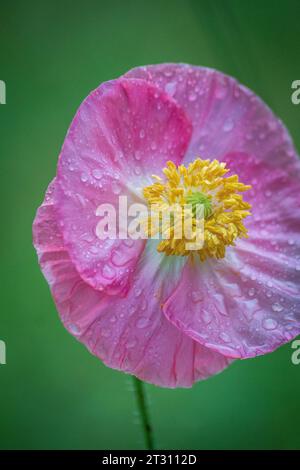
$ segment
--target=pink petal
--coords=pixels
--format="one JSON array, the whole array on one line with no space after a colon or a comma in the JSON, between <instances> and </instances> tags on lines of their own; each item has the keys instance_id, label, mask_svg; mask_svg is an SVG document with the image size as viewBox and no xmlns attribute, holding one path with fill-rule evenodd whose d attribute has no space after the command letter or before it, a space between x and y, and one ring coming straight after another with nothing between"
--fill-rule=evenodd
<instances>
[{"instance_id":1,"label":"pink petal","mask_svg":"<svg viewBox=\"0 0 300 470\"><path fill-rule=\"evenodd\" d=\"M224 158L233 173L237 173L243 182L252 184L253 188L245 194L245 198L252 204L252 215L245 220L250 235L247 240L238 240L236 246L228 249L224 260L209 260L205 262L186 265L183 276L176 289L165 304L164 309L167 318L188 335L207 347L232 357L250 357L270 352L282 344L288 342L300 333L300 161L291 159L288 165L274 168L272 160L262 160L241 153L229 153Z\"/></svg>"},{"instance_id":2,"label":"pink petal","mask_svg":"<svg viewBox=\"0 0 300 470\"><path fill-rule=\"evenodd\" d=\"M167 160L171 159L177 164L181 161L190 139L191 127L184 113L175 102L153 85L141 80L120 79L116 81L106 83L90 94L80 107L69 129L59 160L55 202L63 236L70 256L77 270L83 279L94 288L113 294L120 293L125 294L129 286L129 281L135 268L137 260L144 247L144 242L140 240L135 241L130 248L126 241L114 240L99 240L96 234L96 228L100 219L96 214L97 207L103 203L109 203L118 208L118 195L128 195L128 204L139 201L142 187L149 182L151 174L160 172Z\"/></svg>"},{"instance_id":3,"label":"pink petal","mask_svg":"<svg viewBox=\"0 0 300 470\"><path fill-rule=\"evenodd\" d=\"M178 258L171 270L169 265L162 265L157 273L158 263L166 262L150 243L144 253L138 266L133 285L125 298L106 295L94 289L82 280L71 261L64 246L59 227L56 221L52 197L52 188L50 188L43 205L39 208L34 224L34 243L38 253L41 268L50 286L57 307L65 327L94 354L110 367L135 375L142 379L160 386L169 387L189 387L195 382L221 371L232 361L228 358L204 347L189 338L167 321L160 308L160 303L172 290L174 283L178 281L183 261Z\"/></svg>"},{"instance_id":4,"label":"pink petal","mask_svg":"<svg viewBox=\"0 0 300 470\"><path fill-rule=\"evenodd\" d=\"M296 154L287 131L280 121L262 100L246 87L240 84L233 78L212 69L184 64L159 64L134 69L128 72L125 76L144 79L151 83L154 83L169 94L185 111L193 126L193 136L185 160L187 162L192 160L197 156L212 159L220 159L229 152L239 152L252 155L259 159L272 159L272 166L280 165L285 166L296 159Z\"/></svg>"},{"instance_id":5,"label":"pink petal","mask_svg":"<svg viewBox=\"0 0 300 470\"><path fill-rule=\"evenodd\" d=\"M246 219L246 224L249 230L249 241L239 241L236 249L229 249L225 261L210 261L193 268L186 266L182 280L165 305L165 313L174 324L202 344L234 357L249 357L271 351L299 333L299 306L300 296L299 287L300 255L300 210L299 206L300 182L300 164L288 132L271 110L252 92L232 78L210 69L176 64L164 64L131 70L126 76L142 78L157 85L170 94L185 111L193 125L193 134L185 161L192 160L197 155L207 158L217 158L226 162L233 173L237 173L243 182L251 184L254 188L244 196L253 204L253 216ZM244 274L242 281L239 270Z\"/></svg>"}]
</instances>

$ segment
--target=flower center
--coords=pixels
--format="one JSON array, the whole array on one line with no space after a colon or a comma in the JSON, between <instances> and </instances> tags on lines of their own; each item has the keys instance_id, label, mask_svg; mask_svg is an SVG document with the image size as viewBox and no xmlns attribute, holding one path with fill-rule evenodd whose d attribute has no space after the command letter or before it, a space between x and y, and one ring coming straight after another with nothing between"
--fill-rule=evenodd
<instances>
[{"instance_id":1,"label":"flower center","mask_svg":"<svg viewBox=\"0 0 300 470\"><path fill-rule=\"evenodd\" d=\"M234 246L237 237L247 237L247 231L243 223L244 218L252 214L248 211L252 206L243 200L241 193L252 187L239 182L238 175L224 177L229 171L224 163L197 158L185 168L184 164L177 167L172 161L167 162L167 166L163 169L164 177L153 175L154 183L143 188L143 193L151 210L148 219L148 236L155 238L159 234L163 239L159 242L157 250L169 255L187 256L195 252L203 262L208 257L221 258L225 256L226 246ZM193 229L192 236L187 237L185 233L178 237L178 225L183 219L190 221ZM163 215L171 208L175 209L169 220L168 230L162 221ZM200 239L198 230L203 230L201 247L191 248L190 242ZM160 216L160 224L154 223L153 217L159 210ZM202 211L202 226L199 222L197 215L198 206Z\"/></svg>"},{"instance_id":2,"label":"flower center","mask_svg":"<svg viewBox=\"0 0 300 470\"><path fill-rule=\"evenodd\" d=\"M199 207L199 205L203 205L204 218L207 219L212 213L212 204L211 197L204 194L200 192L196 191L186 196L187 204L191 204L192 208L192 211L194 216L196 215L197 207Z\"/></svg>"}]
</instances>

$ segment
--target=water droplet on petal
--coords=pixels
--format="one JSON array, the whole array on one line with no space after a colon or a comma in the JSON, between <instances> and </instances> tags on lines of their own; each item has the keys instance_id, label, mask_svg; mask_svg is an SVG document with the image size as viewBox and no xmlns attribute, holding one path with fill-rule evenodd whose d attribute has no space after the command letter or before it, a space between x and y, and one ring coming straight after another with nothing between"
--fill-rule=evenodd
<instances>
[{"instance_id":1,"label":"water droplet on petal","mask_svg":"<svg viewBox=\"0 0 300 470\"><path fill-rule=\"evenodd\" d=\"M78 326L75 324L73 323L69 325L68 328L71 334L75 335L79 335L80 334L80 330Z\"/></svg>"},{"instance_id":2,"label":"water droplet on petal","mask_svg":"<svg viewBox=\"0 0 300 470\"><path fill-rule=\"evenodd\" d=\"M191 102L193 102L197 99L197 95L196 93L192 91L193 92L190 92L188 96L188 100Z\"/></svg>"},{"instance_id":3,"label":"water droplet on petal","mask_svg":"<svg viewBox=\"0 0 300 470\"><path fill-rule=\"evenodd\" d=\"M201 292L199 291L193 291L191 294L191 295L193 302L197 303L197 302L201 301L203 297L202 296Z\"/></svg>"},{"instance_id":4,"label":"water droplet on petal","mask_svg":"<svg viewBox=\"0 0 300 470\"><path fill-rule=\"evenodd\" d=\"M283 307L282 305L278 303L274 303L272 306L272 310L275 312L282 312L284 308Z\"/></svg>"},{"instance_id":5,"label":"water droplet on petal","mask_svg":"<svg viewBox=\"0 0 300 470\"><path fill-rule=\"evenodd\" d=\"M165 89L166 93L167 93L172 96L175 94L176 90L176 82L170 82L165 85Z\"/></svg>"},{"instance_id":6,"label":"water droplet on petal","mask_svg":"<svg viewBox=\"0 0 300 470\"><path fill-rule=\"evenodd\" d=\"M137 342L137 340L133 338L134 339L129 340L126 344L126 347L129 349L134 348L136 346Z\"/></svg>"},{"instance_id":7,"label":"water droplet on petal","mask_svg":"<svg viewBox=\"0 0 300 470\"><path fill-rule=\"evenodd\" d=\"M173 70L167 69L165 71L164 69L164 73L163 71L165 77L167 77L167 78L172 76L173 72L171 71Z\"/></svg>"},{"instance_id":8,"label":"water droplet on petal","mask_svg":"<svg viewBox=\"0 0 300 470\"><path fill-rule=\"evenodd\" d=\"M92 172L93 175L95 179L96 179L100 180L102 177L102 171L99 169L94 169Z\"/></svg>"},{"instance_id":9,"label":"water droplet on petal","mask_svg":"<svg viewBox=\"0 0 300 470\"><path fill-rule=\"evenodd\" d=\"M145 132L144 129L141 129L139 135L142 140L145 136Z\"/></svg>"},{"instance_id":10,"label":"water droplet on petal","mask_svg":"<svg viewBox=\"0 0 300 470\"><path fill-rule=\"evenodd\" d=\"M129 309L129 316L133 315L136 311L137 309L137 307L135 306L131 306Z\"/></svg>"},{"instance_id":11,"label":"water droplet on petal","mask_svg":"<svg viewBox=\"0 0 300 470\"><path fill-rule=\"evenodd\" d=\"M104 328L101 332L101 334L102 336L107 338L111 335L111 331L108 329Z\"/></svg>"},{"instance_id":12,"label":"water droplet on petal","mask_svg":"<svg viewBox=\"0 0 300 470\"><path fill-rule=\"evenodd\" d=\"M229 335L224 332L222 332L219 336L221 340L225 342L226 343L230 343L231 341L231 337L230 339Z\"/></svg>"},{"instance_id":13,"label":"water droplet on petal","mask_svg":"<svg viewBox=\"0 0 300 470\"><path fill-rule=\"evenodd\" d=\"M82 173L81 176L81 181L83 182L87 182L88 181L88 177L86 173Z\"/></svg>"},{"instance_id":14,"label":"water droplet on petal","mask_svg":"<svg viewBox=\"0 0 300 470\"><path fill-rule=\"evenodd\" d=\"M134 242L132 239L128 238L129 239L124 239L123 242L124 245L130 248L131 247L133 246Z\"/></svg>"},{"instance_id":15,"label":"water droplet on petal","mask_svg":"<svg viewBox=\"0 0 300 470\"><path fill-rule=\"evenodd\" d=\"M109 265L107 264L106 263L102 270L102 273L105 278L110 280L114 278L115 276L115 269Z\"/></svg>"},{"instance_id":16,"label":"water droplet on petal","mask_svg":"<svg viewBox=\"0 0 300 470\"><path fill-rule=\"evenodd\" d=\"M135 293L135 297L139 297L141 295L142 291L142 289L138 288L136 288Z\"/></svg>"},{"instance_id":17,"label":"water droplet on petal","mask_svg":"<svg viewBox=\"0 0 300 470\"><path fill-rule=\"evenodd\" d=\"M271 318L266 318L268 319L264 319L262 323L263 327L267 330L272 330L276 329L278 324L277 321Z\"/></svg>"},{"instance_id":18,"label":"water droplet on petal","mask_svg":"<svg viewBox=\"0 0 300 470\"><path fill-rule=\"evenodd\" d=\"M140 329L147 327L149 323L149 319L145 317L141 317L141 319L140 317L136 323L137 328L142 328Z\"/></svg>"},{"instance_id":19,"label":"water droplet on petal","mask_svg":"<svg viewBox=\"0 0 300 470\"><path fill-rule=\"evenodd\" d=\"M234 128L234 124L232 120L229 120L224 123L223 128L224 132L229 132Z\"/></svg>"},{"instance_id":20,"label":"water droplet on petal","mask_svg":"<svg viewBox=\"0 0 300 470\"><path fill-rule=\"evenodd\" d=\"M113 193L117 195L120 194L121 190L121 188L120 186L117 182L113 181L112 185L112 189Z\"/></svg>"},{"instance_id":21,"label":"water droplet on petal","mask_svg":"<svg viewBox=\"0 0 300 470\"><path fill-rule=\"evenodd\" d=\"M212 316L210 312L206 311L205 310L202 314L202 318L204 323L207 325L212 322Z\"/></svg>"}]
</instances>

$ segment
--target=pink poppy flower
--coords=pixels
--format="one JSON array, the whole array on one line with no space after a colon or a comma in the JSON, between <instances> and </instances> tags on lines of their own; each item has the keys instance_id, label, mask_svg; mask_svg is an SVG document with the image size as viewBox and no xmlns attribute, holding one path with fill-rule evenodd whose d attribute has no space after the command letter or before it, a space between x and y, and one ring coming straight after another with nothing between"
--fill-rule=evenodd
<instances>
[{"instance_id":1,"label":"pink poppy flower","mask_svg":"<svg viewBox=\"0 0 300 470\"><path fill-rule=\"evenodd\" d=\"M211 69L179 64L163 64L133 69L119 79L102 84L82 103L69 129L59 159L56 178L50 183L43 203L38 210L33 226L34 242L41 268L48 282L62 321L67 330L108 366L134 375L153 384L166 387L187 387L222 370L236 358L248 358L270 352L294 338L300 332L300 163L287 130L267 106L253 93L230 77ZM126 195L130 201L158 202L176 200L193 202L202 201L206 207L204 248L194 253L185 250L180 242L173 240L114 239L100 240L95 231L98 222L97 207L102 203L117 204L119 195Z\"/></svg>"}]
</instances>

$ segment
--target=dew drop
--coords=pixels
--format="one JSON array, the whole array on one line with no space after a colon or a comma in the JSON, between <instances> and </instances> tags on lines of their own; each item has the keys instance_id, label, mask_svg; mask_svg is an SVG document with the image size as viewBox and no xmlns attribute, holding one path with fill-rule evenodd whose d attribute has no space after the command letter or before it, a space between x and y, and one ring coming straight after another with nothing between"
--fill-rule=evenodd
<instances>
[{"instance_id":1,"label":"dew drop","mask_svg":"<svg viewBox=\"0 0 300 470\"><path fill-rule=\"evenodd\" d=\"M149 322L148 318L144 317L140 317L136 323L137 328L140 328L141 329L146 327L149 323Z\"/></svg>"},{"instance_id":2,"label":"dew drop","mask_svg":"<svg viewBox=\"0 0 300 470\"><path fill-rule=\"evenodd\" d=\"M163 73L164 73L164 76L168 78L172 76L173 72L170 70L166 69Z\"/></svg>"},{"instance_id":3,"label":"dew drop","mask_svg":"<svg viewBox=\"0 0 300 470\"><path fill-rule=\"evenodd\" d=\"M93 175L95 179L100 180L102 177L102 171L99 169L94 169L92 172Z\"/></svg>"},{"instance_id":4,"label":"dew drop","mask_svg":"<svg viewBox=\"0 0 300 470\"><path fill-rule=\"evenodd\" d=\"M193 302L197 303L198 302L202 300L202 295L200 291L193 291L191 294L191 295Z\"/></svg>"},{"instance_id":5,"label":"dew drop","mask_svg":"<svg viewBox=\"0 0 300 470\"><path fill-rule=\"evenodd\" d=\"M278 303L274 303L272 306L272 310L275 312L282 312L284 308L283 307L282 305Z\"/></svg>"},{"instance_id":6,"label":"dew drop","mask_svg":"<svg viewBox=\"0 0 300 470\"><path fill-rule=\"evenodd\" d=\"M107 279L113 279L115 276L115 269L112 267L106 264L103 268L102 271L103 276Z\"/></svg>"},{"instance_id":7,"label":"dew drop","mask_svg":"<svg viewBox=\"0 0 300 470\"><path fill-rule=\"evenodd\" d=\"M166 93L167 93L172 96L175 94L176 90L176 82L170 82L165 85L165 89Z\"/></svg>"},{"instance_id":8,"label":"dew drop","mask_svg":"<svg viewBox=\"0 0 300 470\"><path fill-rule=\"evenodd\" d=\"M142 140L145 136L145 132L144 129L141 129L139 135Z\"/></svg>"},{"instance_id":9,"label":"dew drop","mask_svg":"<svg viewBox=\"0 0 300 470\"><path fill-rule=\"evenodd\" d=\"M112 185L112 189L113 193L117 195L120 194L121 190L121 188L119 184L115 181L113 181Z\"/></svg>"},{"instance_id":10,"label":"dew drop","mask_svg":"<svg viewBox=\"0 0 300 470\"><path fill-rule=\"evenodd\" d=\"M87 182L88 178L89 177L85 174L87 173L82 173L81 176L81 181L83 182Z\"/></svg>"},{"instance_id":11,"label":"dew drop","mask_svg":"<svg viewBox=\"0 0 300 470\"><path fill-rule=\"evenodd\" d=\"M249 296L253 297L254 296L256 292L254 288L250 288L248 292Z\"/></svg>"},{"instance_id":12,"label":"dew drop","mask_svg":"<svg viewBox=\"0 0 300 470\"><path fill-rule=\"evenodd\" d=\"M222 332L219 336L221 340L225 342L226 343L230 343L231 341L231 337L230 339L229 335L224 332Z\"/></svg>"},{"instance_id":13,"label":"dew drop","mask_svg":"<svg viewBox=\"0 0 300 470\"><path fill-rule=\"evenodd\" d=\"M102 330L101 333L102 336L107 338L111 335L111 331L110 330L105 328L105 329Z\"/></svg>"},{"instance_id":14,"label":"dew drop","mask_svg":"<svg viewBox=\"0 0 300 470\"><path fill-rule=\"evenodd\" d=\"M80 330L78 326L77 325L72 323L73 324L70 324L68 328L71 334L78 335L80 334Z\"/></svg>"},{"instance_id":15,"label":"dew drop","mask_svg":"<svg viewBox=\"0 0 300 470\"><path fill-rule=\"evenodd\" d=\"M137 307L135 306L131 306L129 309L129 316L133 315L136 311L137 309Z\"/></svg>"},{"instance_id":16,"label":"dew drop","mask_svg":"<svg viewBox=\"0 0 300 470\"><path fill-rule=\"evenodd\" d=\"M135 297L139 297L141 295L142 291L142 289L138 288L135 290Z\"/></svg>"},{"instance_id":17,"label":"dew drop","mask_svg":"<svg viewBox=\"0 0 300 470\"><path fill-rule=\"evenodd\" d=\"M196 93L192 91L193 92L190 92L188 96L188 100L191 102L193 102L197 99L197 95Z\"/></svg>"},{"instance_id":18,"label":"dew drop","mask_svg":"<svg viewBox=\"0 0 300 470\"><path fill-rule=\"evenodd\" d=\"M212 321L212 317L210 313L208 311L204 311L202 315L202 318L205 324L207 325Z\"/></svg>"},{"instance_id":19,"label":"dew drop","mask_svg":"<svg viewBox=\"0 0 300 470\"><path fill-rule=\"evenodd\" d=\"M135 347L137 343L136 339L132 339L130 340L126 343L126 347L129 349L131 349Z\"/></svg>"},{"instance_id":20,"label":"dew drop","mask_svg":"<svg viewBox=\"0 0 300 470\"><path fill-rule=\"evenodd\" d=\"M265 194L265 196L269 198L272 194L272 193L270 190L266 190L264 194Z\"/></svg>"},{"instance_id":21,"label":"dew drop","mask_svg":"<svg viewBox=\"0 0 300 470\"><path fill-rule=\"evenodd\" d=\"M131 247L134 245L134 241L132 239L128 238L129 239L125 239L124 238L123 243L125 246L130 248Z\"/></svg>"},{"instance_id":22,"label":"dew drop","mask_svg":"<svg viewBox=\"0 0 300 470\"><path fill-rule=\"evenodd\" d=\"M268 319L264 319L262 323L263 327L267 330L272 330L276 329L277 325L278 325L277 321L271 318L266 318Z\"/></svg>"},{"instance_id":23,"label":"dew drop","mask_svg":"<svg viewBox=\"0 0 300 470\"><path fill-rule=\"evenodd\" d=\"M229 120L224 123L223 128L224 132L229 132L234 128L234 124L233 121Z\"/></svg>"}]
</instances>

